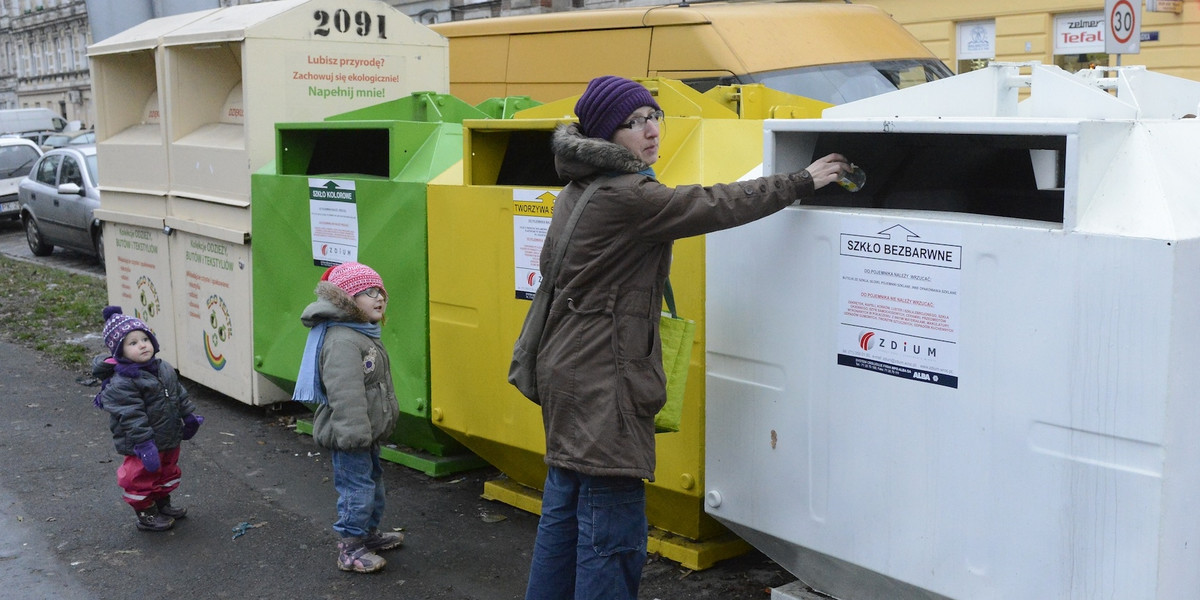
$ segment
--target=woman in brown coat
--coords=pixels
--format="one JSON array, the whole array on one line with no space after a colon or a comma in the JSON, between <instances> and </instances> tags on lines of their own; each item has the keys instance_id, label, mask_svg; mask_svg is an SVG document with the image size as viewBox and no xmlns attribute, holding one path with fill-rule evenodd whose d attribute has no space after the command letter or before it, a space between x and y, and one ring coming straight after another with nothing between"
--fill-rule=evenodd
<instances>
[{"instance_id":1,"label":"woman in brown coat","mask_svg":"<svg viewBox=\"0 0 1200 600\"><path fill-rule=\"evenodd\" d=\"M546 436L546 461L549 467L526 600L635 599L646 554L645 480L652 480L655 467L654 417L666 400L658 326L673 240L739 226L774 213L850 171L850 164L838 154L826 155L802 171L724 185L667 187L657 181L650 166L657 160L662 111L645 87L628 79L606 75L592 80L574 108L580 123L559 126L551 141L559 176L571 183L559 194L540 260L545 273L552 250L583 190L598 177L604 177L579 219L554 283L556 291L538 352L537 379Z\"/></svg>"}]
</instances>

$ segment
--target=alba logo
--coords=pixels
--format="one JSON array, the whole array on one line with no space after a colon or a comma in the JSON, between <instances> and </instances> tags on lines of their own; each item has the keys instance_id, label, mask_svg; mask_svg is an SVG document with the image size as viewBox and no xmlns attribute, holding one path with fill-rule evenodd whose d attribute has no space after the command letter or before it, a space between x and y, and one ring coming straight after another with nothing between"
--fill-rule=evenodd
<instances>
[{"instance_id":1,"label":"alba logo","mask_svg":"<svg viewBox=\"0 0 1200 600\"><path fill-rule=\"evenodd\" d=\"M531 287L535 285L537 277L537 272L530 272L527 277L527 284Z\"/></svg>"},{"instance_id":2,"label":"alba logo","mask_svg":"<svg viewBox=\"0 0 1200 600\"><path fill-rule=\"evenodd\" d=\"M869 351L871 346L872 341L875 335L875 333L871 331L866 331L859 334L858 345L865 351Z\"/></svg>"},{"instance_id":3,"label":"alba logo","mask_svg":"<svg viewBox=\"0 0 1200 600\"><path fill-rule=\"evenodd\" d=\"M322 244L320 251L321 255L324 256L327 254L328 249L328 245L326 244Z\"/></svg>"}]
</instances>

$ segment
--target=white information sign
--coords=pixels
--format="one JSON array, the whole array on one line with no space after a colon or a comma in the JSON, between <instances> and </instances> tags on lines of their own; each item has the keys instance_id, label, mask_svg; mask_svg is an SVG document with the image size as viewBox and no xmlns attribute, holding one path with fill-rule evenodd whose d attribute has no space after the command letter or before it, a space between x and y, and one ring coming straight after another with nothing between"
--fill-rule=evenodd
<instances>
[{"instance_id":1,"label":"white information sign","mask_svg":"<svg viewBox=\"0 0 1200 600\"><path fill-rule=\"evenodd\" d=\"M974 21L959 23L957 27L957 56L958 60L981 59L993 59L995 55L995 21L990 19L985 21Z\"/></svg>"},{"instance_id":2,"label":"white information sign","mask_svg":"<svg viewBox=\"0 0 1200 600\"><path fill-rule=\"evenodd\" d=\"M515 278L515 298L520 299L532 300L541 280L539 260L553 213L554 204L559 190L554 191L513 188L514 213L513 226Z\"/></svg>"},{"instance_id":3,"label":"white information sign","mask_svg":"<svg viewBox=\"0 0 1200 600\"><path fill-rule=\"evenodd\" d=\"M840 235L840 261L838 361L840 365L952 388L958 388L958 346L960 311L961 244L957 233L923 224L918 231L900 224L865 228L863 222L846 220Z\"/></svg>"},{"instance_id":4,"label":"white information sign","mask_svg":"<svg viewBox=\"0 0 1200 600\"><path fill-rule=\"evenodd\" d=\"M1141 8L1141 0L1106 0L1105 12L1107 27L1105 42L1105 52L1111 54L1135 54L1140 52Z\"/></svg>"},{"instance_id":5,"label":"white information sign","mask_svg":"<svg viewBox=\"0 0 1200 600\"><path fill-rule=\"evenodd\" d=\"M357 250L359 243L356 198L356 183L352 180L339 180L315 178L309 178L311 240L314 264L326 267L357 260Z\"/></svg>"}]
</instances>

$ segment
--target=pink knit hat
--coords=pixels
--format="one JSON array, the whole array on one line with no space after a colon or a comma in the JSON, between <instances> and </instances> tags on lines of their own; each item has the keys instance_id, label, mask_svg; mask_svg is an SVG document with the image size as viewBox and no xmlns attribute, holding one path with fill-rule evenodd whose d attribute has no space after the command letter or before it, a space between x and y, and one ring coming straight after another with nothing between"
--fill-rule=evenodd
<instances>
[{"instance_id":1,"label":"pink knit hat","mask_svg":"<svg viewBox=\"0 0 1200 600\"><path fill-rule=\"evenodd\" d=\"M321 277L321 281L327 281L341 289L352 297L372 287L376 287L383 291L386 297L386 290L379 274L368 266L357 262L349 262L333 266L326 270Z\"/></svg>"}]
</instances>

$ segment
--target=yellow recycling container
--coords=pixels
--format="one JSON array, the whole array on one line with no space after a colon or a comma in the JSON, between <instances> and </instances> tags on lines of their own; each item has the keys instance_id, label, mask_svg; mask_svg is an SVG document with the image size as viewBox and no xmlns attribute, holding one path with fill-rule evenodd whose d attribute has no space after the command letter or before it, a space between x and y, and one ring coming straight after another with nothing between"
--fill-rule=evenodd
<instances>
[{"instance_id":1,"label":"yellow recycling container","mask_svg":"<svg viewBox=\"0 0 1200 600\"><path fill-rule=\"evenodd\" d=\"M485 485L485 495L536 513L540 510L540 491L546 474L541 410L505 382L512 349L536 287L538 258L556 194L562 189L549 148L554 126L572 118L576 96L516 113L511 121L464 121L463 185L430 184L428 193L431 374L434 422L508 476ZM647 511L652 530L649 549L697 570L750 548L704 512L702 500L704 473L704 238L680 239L675 246L671 280L680 316L697 321L697 342L692 355L680 432L658 435L656 480L647 486ZM770 110L746 105L745 98L762 97L726 88L703 95L674 80L644 80L666 113L661 157L655 166L660 181L669 185L729 182L758 170L762 155L762 120L739 119L739 113ZM774 100L816 116L823 104L790 96Z\"/></svg>"}]
</instances>

